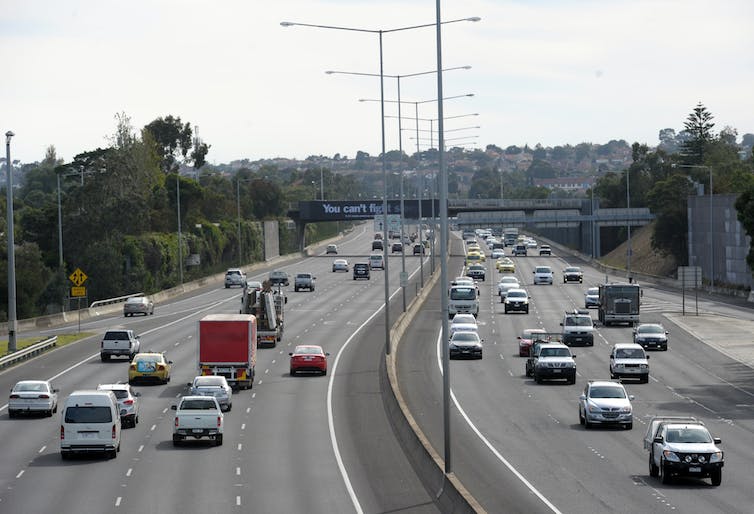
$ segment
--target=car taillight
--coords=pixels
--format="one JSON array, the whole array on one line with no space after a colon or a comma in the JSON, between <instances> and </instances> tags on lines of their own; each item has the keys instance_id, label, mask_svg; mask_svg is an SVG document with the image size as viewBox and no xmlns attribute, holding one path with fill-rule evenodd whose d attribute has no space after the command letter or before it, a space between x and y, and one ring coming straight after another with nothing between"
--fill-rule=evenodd
<instances>
[{"instance_id":1,"label":"car taillight","mask_svg":"<svg viewBox=\"0 0 754 514\"><path fill-rule=\"evenodd\" d=\"M104 341L105 340L101 341L101 348L105 347L104 346Z\"/></svg>"},{"instance_id":2,"label":"car taillight","mask_svg":"<svg viewBox=\"0 0 754 514\"><path fill-rule=\"evenodd\" d=\"M10 397L12 399L17 399L21 397L17 394L11 394Z\"/></svg>"},{"instance_id":3,"label":"car taillight","mask_svg":"<svg viewBox=\"0 0 754 514\"><path fill-rule=\"evenodd\" d=\"M136 370L136 364L130 364L129 368L132 370Z\"/></svg>"},{"instance_id":4,"label":"car taillight","mask_svg":"<svg viewBox=\"0 0 754 514\"><path fill-rule=\"evenodd\" d=\"M40 399L48 399L51 397L47 394L41 394L37 397Z\"/></svg>"},{"instance_id":5,"label":"car taillight","mask_svg":"<svg viewBox=\"0 0 754 514\"><path fill-rule=\"evenodd\" d=\"M174 420L174 426L177 428L179 425L179 420L177 416L176 416Z\"/></svg>"},{"instance_id":6,"label":"car taillight","mask_svg":"<svg viewBox=\"0 0 754 514\"><path fill-rule=\"evenodd\" d=\"M135 400L129 399L128 399L123 402L126 405L133 405L134 401Z\"/></svg>"},{"instance_id":7,"label":"car taillight","mask_svg":"<svg viewBox=\"0 0 754 514\"><path fill-rule=\"evenodd\" d=\"M113 423L111 431L111 435L112 439L116 439L116 425L114 424Z\"/></svg>"},{"instance_id":8,"label":"car taillight","mask_svg":"<svg viewBox=\"0 0 754 514\"><path fill-rule=\"evenodd\" d=\"M221 416L217 416L217 427L219 428L221 425L221 420L222 420Z\"/></svg>"},{"instance_id":9,"label":"car taillight","mask_svg":"<svg viewBox=\"0 0 754 514\"><path fill-rule=\"evenodd\" d=\"M161 364L159 365L158 366L158 370L164 370L165 368L165 366Z\"/></svg>"},{"instance_id":10,"label":"car taillight","mask_svg":"<svg viewBox=\"0 0 754 514\"><path fill-rule=\"evenodd\" d=\"M60 428L60 439L63 440L65 439L65 430L63 425L61 425Z\"/></svg>"}]
</instances>

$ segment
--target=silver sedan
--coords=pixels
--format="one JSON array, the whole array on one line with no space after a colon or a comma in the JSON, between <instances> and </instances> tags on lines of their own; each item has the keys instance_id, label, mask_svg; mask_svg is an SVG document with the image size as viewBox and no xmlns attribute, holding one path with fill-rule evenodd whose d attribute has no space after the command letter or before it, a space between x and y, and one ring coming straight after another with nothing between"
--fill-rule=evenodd
<instances>
[{"instance_id":1,"label":"silver sedan","mask_svg":"<svg viewBox=\"0 0 754 514\"><path fill-rule=\"evenodd\" d=\"M196 396L214 396L222 410L229 411L232 409L232 389L223 376L210 375L206 376L198 376L194 378L193 382L187 384L190 388L189 395Z\"/></svg>"},{"instance_id":2,"label":"silver sedan","mask_svg":"<svg viewBox=\"0 0 754 514\"><path fill-rule=\"evenodd\" d=\"M58 396L58 389L53 388L50 382L45 380L24 380L15 384L11 391L8 404L8 413L11 418L23 413L41 412L48 417L57 412Z\"/></svg>"}]
</instances>

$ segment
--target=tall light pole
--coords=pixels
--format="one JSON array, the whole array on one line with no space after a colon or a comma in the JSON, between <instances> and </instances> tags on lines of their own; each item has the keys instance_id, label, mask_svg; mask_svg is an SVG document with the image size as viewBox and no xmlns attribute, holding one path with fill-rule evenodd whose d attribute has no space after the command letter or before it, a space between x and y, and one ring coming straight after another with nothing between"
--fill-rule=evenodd
<instances>
[{"instance_id":1,"label":"tall light pole","mask_svg":"<svg viewBox=\"0 0 754 514\"><path fill-rule=\"evenodd\" d=\"M627 244L628 246L627 251L627 277L630 283L632 282L631 271L631 260L632 250L631 231L630 208L630 168L626 170L626 182L627 204L627 210L629 210L629 218L627 221Z\"/></svg>"},{"instance_id":2,"label":"tall light pole","mask_svg":"<svg viewBox=\"0 0 754 514\"><path fill-rule=\"evenodd\" d=\"M324 167L320 166L320 200L324 202L324 191L323 172L323 168Z\"/></svg>"},{"instance_id":3,"label":"tall light pole","mask_svg":"<svg viewBox=\"0 0 754 514\"><path fill-rule=\"evenodd\" d=\"M594 191L595 183L593 180L591 190L591 214L592 218L591 223L591 232L592 254L592 259L596 259L597 255L596 254L596 248L595 217L594 208L595 210L594 201Z\"/></svg>"},{"instance_id":4,"label":"tall light pole","mask_svg":"<svg viewBox=\"0 0 754 514\"><path fill-rule=\"evenodd\" d=\"M181 221L180 202L180 172L176 172L176 195L177 211L178 233L178 261L180 284L183 285L183 266L182 243Z\"/></svg>"},{"instance_id":5,"label":"tall light pole","mask_svg":"<svg viewBox=\"0 0 754 514\"><path fill-rule=\"evenodd\" d=\"M16 291L15 268L14 227L13 188L12 171L10 147L11 139L15 134L11 131L6 131L6 157L7 179L6 183L7 191L7 216L8 288L8 351L13 352L17 351L16 336L17 319L16 310Z\"/></svg>"},{"instance_id":6,"label":"tall light pole","mask_svg":"<svg viewBox=\"0 0 754 514\"><path fill-rule=\"evenodd\" d=\"M385 30L368 29L338 26L312 24L284 21L280 23L282 27L302 26L307 27L377 34L379 43L379 67L381 110L381 163L383 182L383 205L382 212L385 221L383 228L383 237L386 242L388 241L387 219L388 213L387 171L386 162L384 95L383 40L383 34L435 26L435 24L427 24L408 26ZM385 268L384 273L385 278L384 285L385 331L385 354L391 354L390 330L389 295L389 271L387 247L387 242L383 247L384 264ZM475 17L447 21L442 23L452 23L464 21L480 21ZM438 19L436 23L439 27L441 23ZM442 66L436 69L441 70Z\"/></svg>"}]
</instances>

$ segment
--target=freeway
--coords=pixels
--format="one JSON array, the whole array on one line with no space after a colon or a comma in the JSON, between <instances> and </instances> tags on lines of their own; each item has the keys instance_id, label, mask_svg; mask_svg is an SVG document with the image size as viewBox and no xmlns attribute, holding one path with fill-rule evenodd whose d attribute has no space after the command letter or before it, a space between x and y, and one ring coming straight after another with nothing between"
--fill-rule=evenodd
<instances>
[{"instance_id":1,"label":"freeway","mask_svg":"<svg viewBox=\"0 0 754 514\"><path fill-rule=\"evenodd\" d=\"M754 448L751 443L754 432L754 371L706 340L725 328L750 346L754 312L737 304L702 298L699 306L705 322L696 324L691 316L681 317L681 293L645 286L642 302L642 322L662 322L670 332L670 350L651 353L649 384L627 383L626 388L634 396L634 429L602 428L587 430L579 424L577 399L588 379L609 379L608 356L613 343L632 341L631 329L624 326L597 327L594 347L573 347L578 369L576 385L546 383L539 385L524 375L524 358L518 356L516 336L526 328L541 328L557 333L565 309L583 308L583 290L604 281L605 275L569 257L530 256L514 258L518 278L532 296L530 314L504 314L496 294L496 278L500 276L488 261L488 281L481 283L480 333L486 342L484 360L451 361L450 378L453 396L451 427L452 470L488 512L566 513L643 512L725 513L751 511L752 495L748 470L754 459ZM655 414L696 416L705 422L715 437L721 437L725 458L722 486L713 488L708 481L682 479L666 486L648 475L647 454L641 445L648 418ZM398 351L399 378L404 396L416 420L441 455L444 443L439 353L440 297L434 293L409 330ZM532 273L535 265L552 265L555 277L554 285L532 285ZM585 273L584 284L562 284L562 269L568 265L581 265ZM451 276L461 272L463 249L458 239L452 244Z\"/></svg>"},{"instance_id":2,"label":"freeway","mask_svg":"<svg viewBox=\"0 0 754 514\"><path fill-rule=\"evenodd\" d=\"M123 431L122 448L116 459L82 458L62 462L58 449L60 412L52 418L9 419L0 401L0 433L4 453L0 469L0 511L9 513L204 512L383 512L392 511L437 512L431 497L425 491L394 436L382 406L378 371L384 350L382 271L373 271L371 281L354 281L350 274L331 273L332 256L319 255L281 266L291 274L302 270L317 275L316 291L295 293L289 286L284 340L276 348L259 350L256 381L252 389L233 393L233 411L226 413L224 444L218 448L201 444L173 448L171 439L173 418L170 409L196 373L196 321L206 314L239 312L239 290L213 285L156 306L155 316L126 318L115 314L83 322L81 330L97 334L0 373L0 389L7 391L18 379L51 378L62 399L75 390L127 379L126 361L99 362L100 335L108 328L131 328L141 335L142 350L165 351L173 364L172 381L167 385L135 387L142 393L139 425ZM330 354L328 376L288 376L288 353L298 343L320 343ZM341 254L348 254L350 263L370 253L371 231L363 225L339 245ZM390 256L392 305L391 320L400 312L398 280L400 257ZM418 258L406 256L407 270L413 275L409 293L416 291ZM248 279L265 278L262 272Z\"/></svg>"}]
</instances>

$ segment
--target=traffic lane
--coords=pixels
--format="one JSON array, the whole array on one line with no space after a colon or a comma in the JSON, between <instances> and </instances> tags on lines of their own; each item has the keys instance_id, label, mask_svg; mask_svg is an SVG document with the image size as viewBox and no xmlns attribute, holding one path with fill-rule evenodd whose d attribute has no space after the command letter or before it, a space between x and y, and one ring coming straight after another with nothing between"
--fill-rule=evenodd
<instances>
[{"instance_id":1,"label":"traffic lane","mask_svg":"<svg viewBox=\"0 0 754 514\"><path fill-rule=\"evenodd\" d=\"M479 391L484 391L495 390L495 388L491 387L479 387L479 385L475 383L475 384L470 388L474 390L475 394L479 394ZM562 413L561 414L565 415L569 415L570 410L573 410L573 413L571 414L570 415L577 419L575 412L576 412L575 403L572 399L571 401L573 406L571 409L568 409ZM559 399L556 403L558 405L562 403ZM506 390L506 388L502 387L497 390ZM539 387L535 387L537 388L532 388L535 389L540 390L541 388ZM474 375L475 377L480 373L475 373ZM503 409L504 412L509 410L507 409ZM548 420L546 418L545 422L546 424ZM619 462L625 459L621 458ZM557 419L557 415L556 417L551 419ZM462 481L463 479L463 475L459 475L462 477ZM618 480L620 480L620 477L618 477ZM644 459L640 459L638 460L642 460ZM569 388L566 389L570 389L570 386ZM644 455L641 456L644 457ZM635 506L635 501L634 504Z\"/></svg>"},{"instance_id":2,"label":"traffic lane","mask_svg":"<svg viewBox=\"0 0 754 514\"><path fill-rule=\"evenodd\" d=\"M436 341L444 314L441 310L441 294L446 294L446 288L441 284L437 284L420 312L407 331L398 349L397 363L400 387L412 414L439 455L443 457L444 441L442 401L442 377L438 370ZM486 448L479 448L477 437L459 415L457 409L453 407L451 421L451 433L452 469L463 483L489 512L500 511L503 505L508 512L552 512L527 490L522 489L520 481L512 471L501 472L499 463ZM485 346L485 357L481 360L455 360L451 362L450 373L451 385L461 374L473 374L486 368L487 364L496 362L497 357L489 351L491 346L488 342ZM477 320L481 323L489 323L491 319L482 313ZM458 269L459 259L451 259L450 269ZM497 406L486 405L486 408L496 410Z\"/></svg>"}]
</instances>

